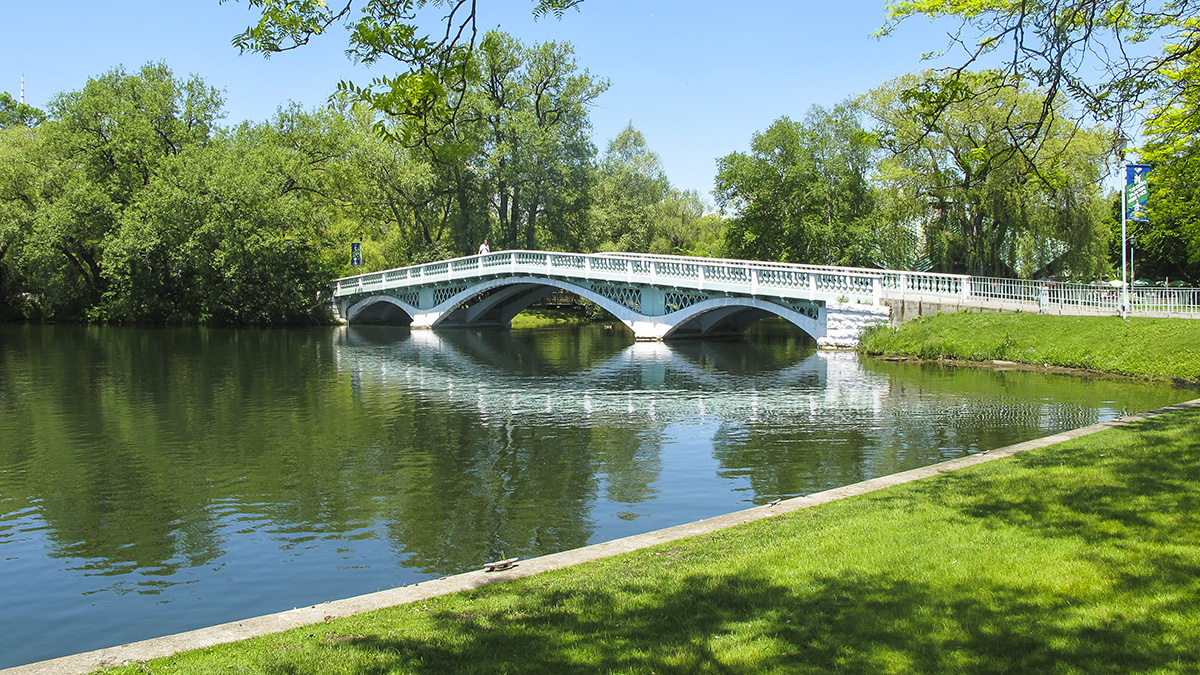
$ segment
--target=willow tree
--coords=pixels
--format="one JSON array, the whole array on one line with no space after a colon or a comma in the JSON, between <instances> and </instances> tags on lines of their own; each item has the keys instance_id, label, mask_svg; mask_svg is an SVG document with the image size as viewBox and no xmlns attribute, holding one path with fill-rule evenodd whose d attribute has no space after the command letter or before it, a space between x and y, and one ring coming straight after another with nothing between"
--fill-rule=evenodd
<instances>
[{"instance_id":1,"label":"willow tree","mask_svg":"<svg viewBox=\"0 0 1200 675\"><path fill-rule=\"evenodd\" d=\"M1047 118L1041 114L1045 91L1030 87L1011 88L995 86L1003 76L992 72L961 74L952 79L929 72L900 77L865 95L863 103L879 129L878 138L889 155L881 161L876 179L892 205L891 219L913 218L922 231L927 254L936 270L994 276L1070 275L1087 279L1105 270L1108 232L1101 190L1111 134L1102 128L1085 128L1069 121L1063 110Z\"/></svg>"},{"instance_id":2,"label":"willow tree","mask_svg":"<svg viewBox=\"0 0 1200 675\"><path fill-rule=\"evenodd\" d=\"M38 162L37 185L28 195L31 218L21 254L27 271L28 292L40 298L46 311L61 318L79 318L96 309L109 285L104 254L109 241L119 231L123 215L137 200L141 192L159 176L172 158L189 149L211 141L222 103L218 92L198 78L177 79L165 64L151 63L132 75L119 68L89 80L81 90L59 94L47 106L48 119L37 128L34 146L29 148Z\"/></svg>"}]
</instances>

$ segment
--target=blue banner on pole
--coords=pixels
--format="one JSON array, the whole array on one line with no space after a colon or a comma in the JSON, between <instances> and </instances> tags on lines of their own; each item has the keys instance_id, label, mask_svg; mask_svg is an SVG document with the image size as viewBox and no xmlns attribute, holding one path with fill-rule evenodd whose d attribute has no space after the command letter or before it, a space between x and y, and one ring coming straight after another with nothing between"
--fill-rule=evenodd
<instances>
[{"instance_id":1,"label":"blue banner on pole","mask_svg":"<svg viewBox=\"0 0 1200 675\"><path fill-rule=\"evenodd\" d=\"M1139 164L1131 164L1126 166L1126 185L1125 216L1126 220L1142 222L1147 222L1146 211L1148 200L1148 175L1151 169L1151 165Z\"/></svg>"},{"instance_id":2,"label":"blue banner on pole","mask_svg":"<svg viewBox=\"0 0 1200 675\"><path fill-rule=\"evenodd\" d=\"M361 242L352 242L351 249L352 265L357 266L362 265Z\"/></svg>"}]
</instances>

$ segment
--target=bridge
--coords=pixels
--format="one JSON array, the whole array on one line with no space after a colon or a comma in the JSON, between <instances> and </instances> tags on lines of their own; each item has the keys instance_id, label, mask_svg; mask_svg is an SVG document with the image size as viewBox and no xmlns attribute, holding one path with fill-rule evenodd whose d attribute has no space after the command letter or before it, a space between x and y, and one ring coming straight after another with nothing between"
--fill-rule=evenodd
<instances>
[{"instance_id":1,"label":"bridge","mask_svg":"<svg viewBox=\"0 0 1200 675\"><path fill-rule=\"evenodd\" d=\"M407 324L414 328L453 327L507 327L515 315L556 291L567 291L596 304L630 329L638 341L740 334L761 318L777 315L797 326L824 347L850 348L866 326L941 311L977 310L1069 314L1119 315L1121 290L1104 286L979 277L964 275L625 253L586 254L514 250L477 255L337 279L331 285L334 312L347 323ZM1200 317L1200 289L1131 289L1128 315Z\"/></svg>"}]
</instances>

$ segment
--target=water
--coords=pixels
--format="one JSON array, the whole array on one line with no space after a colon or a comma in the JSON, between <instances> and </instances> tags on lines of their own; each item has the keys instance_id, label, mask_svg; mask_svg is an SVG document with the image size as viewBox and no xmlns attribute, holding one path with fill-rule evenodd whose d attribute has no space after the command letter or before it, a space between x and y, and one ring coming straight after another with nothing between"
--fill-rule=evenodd
<instances>
[{"instance_id":1,"label":"water","mask_svg":"<svg viewBox=\"0 0 1200 675\"><path fill-rule=\"evenodd\" d=\"M540 555L634 534L895 472L1184 400L1191 393L1131 382L865 361L853 354L816 352L794 336L764 334L753 342L632 343L626 334L597 327L523 333L438 333L382 327L297 330L224 330L0 325L0 668L341 598L478 568L489 560Z\"/></svg>"}]
</instances>

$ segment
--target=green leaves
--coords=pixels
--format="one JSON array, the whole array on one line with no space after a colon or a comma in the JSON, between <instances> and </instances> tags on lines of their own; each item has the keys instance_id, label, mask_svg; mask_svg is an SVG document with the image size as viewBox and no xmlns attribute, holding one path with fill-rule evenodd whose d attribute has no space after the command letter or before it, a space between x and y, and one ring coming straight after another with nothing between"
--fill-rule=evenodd
<instances>
[{"instance_id":1,"label":"green leaves","mask_svg":"<svg viewBox=\"0 0 1200 675\"><path fill-rule=\"evenodd\" d=\"M43 111L15 100L8 92L0 92L0 129L14 126L35 127L42 123L46 116Z\"/></svg>"},{"instance_id":2,"label":"green leaves","mask_svg":"<svg viewBox=\"0 0 1200 675\"><path fill-rule=\"evenodd\" d=\"M246 0L247 4L259 12L259 21L233 38L233 45L242 51L254 51L265 55L300 48L338 23L343 23L348 32L346 53L358 62L370 64L393 61L402 69L400 75L390 78L377 78L365 86L343 81L338 90L354 101L368 104L378 111L402 118L427 120L445 108L457 110L472 79L470 68L477 32L474 0L340 0L332 8L323 0ZM561 18L567 9L578 6L583 0L536 0L533 10L536 17L551 14ZM418 19L420 11L434 6L444 11L440 38L427 33ZM407 128L406 135L434 133L429 128Z\"/></svg>"},{"instance_id":3,"label":"green leaves","mask_svg":"<svg viewBox=\"0 0 1200 675\"><path fill-rule=\"evenodd\" d=\"M735 212L727 233L728 252L735 257L803 263L873 266L879 263L879 241L873 226L875 195L867 179L874 166L875 138L860 125L858 108L850 102L826 109L814 105L801 123L783 116L765 131L752 136L750 154L735 153L719 159L715 193L720 205Z\"/></svg>"},{"instance_id":4,"label":"green leaves","mask_svg":"<svg viewBox=\"0 0 1200 675\"><path fill-rule=\"evenodd\" d=\"M888 4L888 24L878 33L887 34L902 22L916 16L961 19L960 29L950 37L950 46L966 48L967 56L962 66L949 68L949 74L962 73L985 54L1001 55L997 68L1006 74L1012 87L1018 82L1036 83L1042 90L1046 107L1062 92L1070 96L1089 114L1121 121L1147 100L1174 98L1196 87L1192 81L1171 78L1166 73L1200 44L1195 22L1200 18L1200 7L1191 2L1124 0L901 0ZM1156 39L1183 49L1130 49L1134 45Z\"/></svg>"},{"instance_id":5,"label":"green leaves","mask_svg":"<svg viewBox=\"0 0 1200 675\"><path fill-rule=\"evenodd\" d=\"M1043 103L1044 92L1027 86L1011 87L1003 74L988 72L944 76L928 72L899 78L877 88L864 98L864 106L879 128L889 130L881 139L889 155L881 161L877 177L887 208L884 222L907 222L922 236L925 255L937 270L993 276L1033 277L1067 275L1089 280L1104 272L1108 232L1099 187L1106 165L1108 135L1102 130L1081 127L1069 121L1058 98L1047 116Z\"/></svg>"},{"instance_id":6,"label":"green leaves","mask_svg":"<svg viewBox=\"0 0 1200 675\"><path fill-rule=\"evenodd\" d=\"M594 205L593 210L595 243L600 250L647 252L656 234L657 208L667 194L669 185L659 157L648 146L643 134L630 124L609 143L599 169L598 180L594 189Z\"/></svg>"},{"instance_id":7,"label":"green leaves","mask_svg":"<svg viewBox=\"0 0 1200 675\"><path fill-rule=\"evenodd\" d=\"M50 118L35 129L4 129L0 139L0 291L0 312L34 317L156 323L199 322L230 324L296 322L319 316L318 293L333 273L321 256L333 165L346 154L346 123L337 115L307 114L287 108L270 125L244 126L229 134L216 130L221 98L197 78L179 81L164 64L150 64L134 75L117 69L87 82L82 90L59 95L50 103Z\"/></svg>"},{"instance_id":8,"label":"green leaves","mask_svg":"<svg viewBox=\"0 0 1200 675\"><path fill-rule=\"evenodd\" d=\"M239 129L232 137L206 147L194 147L174 159L161 178L144 191L106 247L106 273L111 282L101 307L103 319L122 322L246 324L295 323L311 319L317 297L331 271L319 264L317 249L322 230L321 211L305 194L319 188L319 171L333 156L304 137L304 128L288 130L283 115L274 124Z\"/></svg>"},{"instance_id":9,"label":"green leaves","mask_svg":"<svg viewBox=\"0 0 1200 675\"><path fill-rule=\"evenodd\" d=\"M1142 160L1155 165L1150 177L1149 222L1137 227L1135 248L1140 262L1140 277L1179 279L1184 277L1200 283L1200 193L1196 185L1196 176L1200 168L1200 144L1196 141L1200 130L1200 120L1196 113L1200 100L1200 91L1192 89L1183 95L1153 110L1146 125L1147 144L1142 150ZM1182 83L1195 81L1200 75L1200 57L1193 53L1188 55L1167 73L1169 77ZM1193 21L1188 26L1200 28L1200 22ZM1181 44L1168 49L1182 49Z\"/></svg>"}]
</instances>

